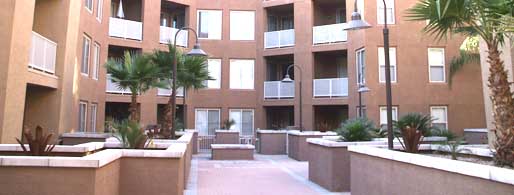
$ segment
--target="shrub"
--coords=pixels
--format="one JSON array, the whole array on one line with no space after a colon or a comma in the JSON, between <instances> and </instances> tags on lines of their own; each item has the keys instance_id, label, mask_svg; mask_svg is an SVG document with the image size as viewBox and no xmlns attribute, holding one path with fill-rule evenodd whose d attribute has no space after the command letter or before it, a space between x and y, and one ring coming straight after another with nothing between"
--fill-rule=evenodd
<instances>
[{"instance_id":1,"label":"shrub","mask_svg":"<svg viewBox=\"0 0 514 195\"><path fill-rule=\"evenodd\" d=\"M232 119L228 120L225 120L223 123L223 124L222 128L227 130L231 129L232 126L235 125L235 121Z\"/></svg>"},{"instance_id":2,"label":"shrub","mask_svg":"<svg viewBox=\"0 0 514 195\"><path fill-rule=\"evenodd\" d=\"M431 136L446 137L447 139L447 141L452 141L456 139L457 139L457 135L454 134L454 133L447 129L442 129L434 128L436 129L432 130Z\"/></svg>"},{"instance_id":3,"label":"shrub","mask_svg":"<svg viewBox=\"0 0 514 195\"><path fill-rule=\"evenodd\" d=\"M357 118L355 119L351 119L344 122L339 129L336 130L337 134L341 136L343 140L348 142L361 141L371 141L374 136L373 135L377 128L375 127L374 123L366 118Z\"/></svg>"},{"instance_id":4,"label":"shrub","mask_svg":"<svg viewBox=\"0 0 514 195\"><path fill-rule=\"evenodd\" d=\"M43 133L43 129L39 126L37 126L35 132L36 130L36 132L35 136L33 136L31 131L30 130L26 130L23 134L29 146L30 151L26 149L25 145L24 144L20 139L16 138L17 141L20 145L25 153L32 156L47 156L54 148L56 143L48 145L51 140L53 135L52 133L48 134Z\"/></svg>"},{"instance_id":5,"label":"shrub","mask_svg":"<svg viewBox=\"0 0 514 195\"><path fill-rule=\"evenodd\" d=\"M448 152L451 156L452 160L457 160L458 154L464 152L471 153L471 150L470 150L466 148L462 148L461 146L463 143L463 139L461 138L459 138L451 141L449 140L444 142L438 149L444 152Z\"/></svg>"},{"instance_id":6,"label":"shrub","mask_svg":"<svg viewBox=\"0 0 514 195\"><path fill-rule=\"evenodd\" d=\"M115 137L122 143L123 147L123 148L140 149L145 148L145 144L148 139L147 135L144 134L144 130L140 127L140 124L134 121L128 121L126 120L120 123L114 123L113 127L116 133L115 132Z\"/></svg>"},{"instance_id":7,"label":"shrub","mask_svg":"<svg viewBox=\"0 0 514 195\"><path fill-rule=\"evenodd\" d=\"M399 133L404 142L400 141L400 143L405 151L411 153L417 153L419 150L419 146L424 136L430 136L431 132L432 132L433 128L431 124L433 120L431 116L417 113L409 113L398 120L394 124L395 128ZM401 139L396 135L395 135L399 141Z\"/></svg>"}]
</instances>

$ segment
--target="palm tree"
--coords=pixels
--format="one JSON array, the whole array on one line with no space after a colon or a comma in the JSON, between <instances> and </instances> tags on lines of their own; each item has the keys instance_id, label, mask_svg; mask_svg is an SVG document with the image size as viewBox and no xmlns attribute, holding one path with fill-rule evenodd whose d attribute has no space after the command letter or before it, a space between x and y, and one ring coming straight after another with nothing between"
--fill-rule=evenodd
<instances>
[{"instance_id":1,"label":"palm tree","mask_svg":"<svg viewBox=\"0 0 514 195\"><path fill-rule=\"evenodd\" d=\"M144 54L138 54L125 51L122 58L110 58L105 65L108 74L110 74L110 79L122 90L131 90L131 101L129 109L131 121L139 121L140 119L137 106L137 99L138 95L144 93L152 88L162 86L161 82L159 82L160 68L155 64L154 64L149 56Z\"/></svg>"},{"instance_id":2,"label":"palm tree","mask_svg":"<svg viewBox=\"0 0 514 195\"><path fill-rule=\"evenodd\" d=\"M496 135L496 141L492 144L496 150L495 159L496 163L500 165L505 165L514 166L514 104L513 93L509 84L507 74L504 63L500 57L501 53L499 49L505 42L510 31L512 33L512 21L511 19L514 15L514 0L420 0L416 5L407 11L408 15L412 20L425 21L429 21L428 25L422 30L427 33L433 35L440 40L452 34L458 34L466 36L477 36L484 40L488 50L488 62L490 65L489 72L488 85L491 91L490 97L492 101L493 109L494 127L491 131Z\"/></svg>"},{"instance_id":3,"label":"palm tree","mask_svg":"<svg viewBox=\"0 0 514 195\"><path fill-rule=\"evenodd\" d=\"M154 51L152 59L160 68L161 72L160 78L169 81L168 87L172 87L172 66L175 56L177 57L177 87L183 87L185 92L189 89L198 89L206 87L204 81L211 79L207 68L207 60L205 57L189 56L184 55L181 51L176 49L172 44L168 44L168 51ZM171 128L176 126L175 114L171 111L173 99L171 95L165 110L165 119L162 128L165 137L174 137L176 128ZM184 106L186 97L184 92ZM185 115L185 108L184 110L184 117ZM177 55L174 55L175 51Z\"/></svg>"}]
</instances>

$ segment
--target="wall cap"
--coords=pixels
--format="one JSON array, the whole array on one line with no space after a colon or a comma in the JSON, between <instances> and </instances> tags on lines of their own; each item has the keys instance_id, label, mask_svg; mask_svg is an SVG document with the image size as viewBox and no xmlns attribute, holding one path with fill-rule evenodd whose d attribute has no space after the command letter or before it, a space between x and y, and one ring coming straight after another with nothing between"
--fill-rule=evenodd
<instances>
[{"instance_id":1,"label":"wall cap","mask_svg":"<svg viewBox=\"0 0 514 195\"><path fill-rule=\"evenodd\" d=\"M324 136L337 135L337 133L333 132L329 132L311 131L305 131L293 130L289 130L288 133L289 135L304 136L310 136L319 135Z\"/></svg>"},{"instance_id":2,"label":"wall cap","mask_svg":"<svg viewBox=\"0 0 514 195\"><path fill-rule=\"evenodd\" d=\"M347 147L351 145L387 145L387 142L379 141L369 141L349 142L342 142L324 139L325 138L307 138L307 141L308 143L322 146L327 147Z\"/></svg>"},{"instance_id":3,"label":"wall cap","mask_svg":"<svg viewBox=\"0 0 514 195\"><path fill-rule=\"evenodd\" d=\"M464 132L468 132L481 133L488 133L488 129L464 129Z\"/></svg>"},{"instance_id":4,"label":"wall cap","mask_svg":"<svg viewBox=\"0 0 514 195\"><path fill-rule=\"evenodd\" d=\"M255 146L250 144L211 144L211 148L214 149L255 149Z\"/></svg>"},{"instance_id":5,"label":"wall cap","mask_svg":"<svg viewBox=\"0 0 514 195\"><path fill-rule=\"evenodd\" d=\"M285 134L289 131L285 130L257 130L257 133L266 134Z\"/></svg>"}]
</instances>

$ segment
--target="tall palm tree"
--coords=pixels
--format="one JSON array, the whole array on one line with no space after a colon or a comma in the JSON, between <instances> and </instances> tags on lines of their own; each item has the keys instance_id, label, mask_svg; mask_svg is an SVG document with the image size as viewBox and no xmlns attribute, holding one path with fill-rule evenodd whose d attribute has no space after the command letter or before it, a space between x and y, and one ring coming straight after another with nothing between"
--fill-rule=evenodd
<instances>
[{"instance_id":1,"label":"tall palm tree","mask_svg":"<svg viewBox=\"0 0 514 195\"><path fill-rule=\"evenodd\" d=\"M125 50L123 58L110 58L105 65L107 72L110 76L111 80L122 90L131 90L131 101L129 109L131 121L139 121L140 117L137 106L137 98L139 94L143 94L151 88L163 86L159 81L160 69L156 64L154 64L149 56L145 54L137 54Z\"/></svg>"},{"instance_id":2,"label":"tall palm tree","mask_svg":"<svg viewBox=\"0 0 514 195\"><path fill-rule=\"evenodd\" d=\"M490 74L488 80L488 85L491 91L490 97L492 101L493 109L494 127L492 130L497 138L493 145L496 150L495 157L496 163L500 165L505 165L514 166L514 97L509 83L507 74L504 63L500 57L501 53L499 47L503 45L507 39L508 34L512 29L512 23L508 22L514 15L514 0L420 0L416 5L407 11L408 15L412 20L429 21L428 25L423 29L427 33L433 35L440 40L452 34L458 34L466 36L478 36L484 40L487 46L489 68Z\"/></svg>"}]
</instances>

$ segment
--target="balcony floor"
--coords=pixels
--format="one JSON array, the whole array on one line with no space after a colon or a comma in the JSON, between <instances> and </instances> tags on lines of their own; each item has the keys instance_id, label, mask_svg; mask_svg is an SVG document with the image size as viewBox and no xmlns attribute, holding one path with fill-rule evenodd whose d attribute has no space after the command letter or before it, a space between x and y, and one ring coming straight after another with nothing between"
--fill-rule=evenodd
<instances>
[{"instance_id":1,"label":"balcony floor","mask_svg":"<svg viewBox=\"0 0 514 195\"><path fill-rule=\"evenodd\" d=\"M206 153L195 155L193 159L190 177L185 195L191 195L195 194L202 195L238 195L242 194L249 195L272 194L291 195L334 195L338 194L345 195L349 195L349 193L332 193L317 185L308 180L308 162L301 162L291 159L284 155L275 156L255 154L255 160L251 161L216 161L210 160L210 154Z\"/></svg>"}]
</instances>

